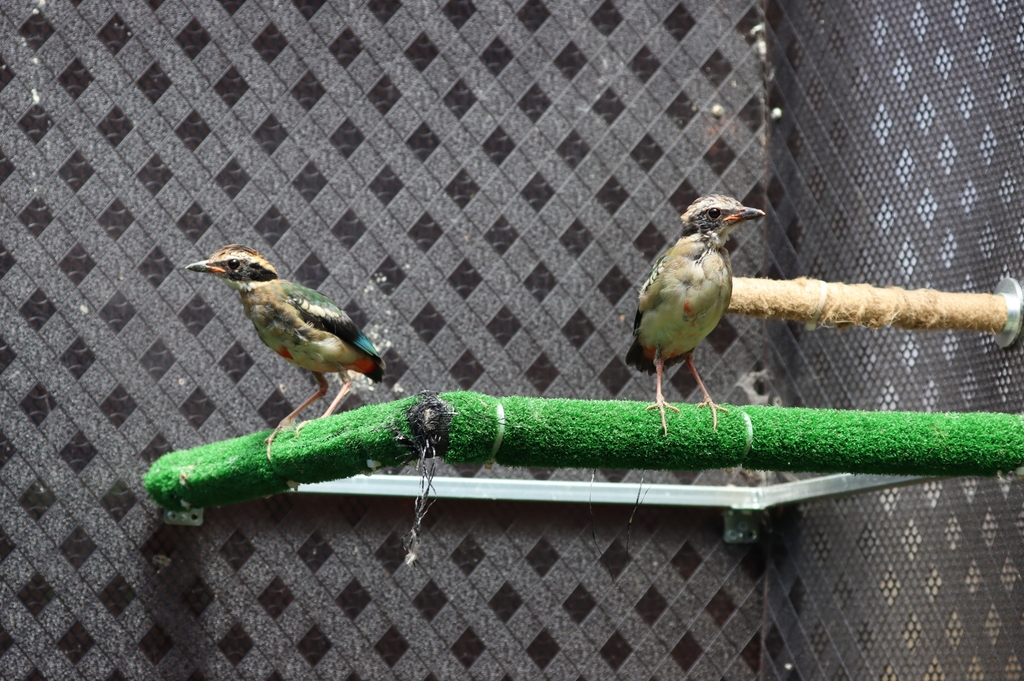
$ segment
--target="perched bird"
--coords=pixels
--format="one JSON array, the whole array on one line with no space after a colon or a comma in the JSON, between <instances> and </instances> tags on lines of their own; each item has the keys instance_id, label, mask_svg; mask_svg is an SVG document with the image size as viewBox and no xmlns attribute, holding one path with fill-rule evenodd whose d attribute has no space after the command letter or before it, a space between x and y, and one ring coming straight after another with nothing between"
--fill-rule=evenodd
<instances>
[{"instance_id":1,"label":"perched bird","mask_svg":"<svg viewBox=\"0 0 1024 681\"><path fill-rule=\"evenodd\" d=\"M189 271L212 273L239 292L246 316L252 321L258 335L269 348L295 366L311 371L318 385L317 391L282 420L266 440L268 460L275 436L283 429L291 426L300 413L327 393L329 385L323 373L338 372L344 384L322 418L331 415L351 388L350 370L362 373L377 383L383 379L385 363L373 345L344 311L323 295L306 287L278 278L276 270L261 254L247 247L235 244L220 248L206 260L187 265Z\"/></svg>"},{"instance_id":2,"label":"perched bird","mask_svg":"<svg viewBox=\"0 0 1024 681\"><path fill-rule=\"evenodd\" d=\"M729 253L724 247L730 233L741 221L763 217L764 211L746 207L730 197L709 195L696 199L681 217L683 228L682 236L655 264L641 290L633 328L633 342L626 356L627 363L641 371L657 375L656 402L647 408L660 410L663 429L667 436L665 408L680 411L665 400L661 389L664 368L684 359L705 397L700 406L709 406L712 411L714 428L717 429L717 410L728 411L713 402L693 363L692 352L717 325L728 306L732 291L732 271Z\"/></svg>"}]
</instances>

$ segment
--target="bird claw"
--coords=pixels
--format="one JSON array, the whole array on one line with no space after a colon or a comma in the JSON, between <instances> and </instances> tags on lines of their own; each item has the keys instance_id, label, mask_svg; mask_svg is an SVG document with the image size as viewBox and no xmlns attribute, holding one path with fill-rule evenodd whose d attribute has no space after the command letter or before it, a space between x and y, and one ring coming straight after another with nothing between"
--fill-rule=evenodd
<instances>
[{"instance_id":1,"label":"bird claw","mask_svg":"<svg viewBox=\"0 0 1024 681\"><path fill-rule=\"evenodd\" d=\"M666 407L678 413L681 413L679 409L671 404L663 400L665 399L658 399L657 401L646 408L646 411L650 411L651 409L658 408L661 414L661 419L664 433L667 437L667 426L665 410Z\"/></svg>"},{"instance_id":2,"label":"bird claw","mask_svg":"<svg viewBox=\"0 0 1024 681\"><path fill-rule=\"evenodd\" d=\"M287 429L291 428L294 422L286 419L279 423L276 429L263 441L267 446L267 455L268 461L272 460L271 451L272 442L281 430Z\"/></svg>"},{"instance_id":3,"label":"bird claw","mask_svg":"<svg viewBox=\"0 0 1024 681\"><path fill-rule=\"evenodd\" d=\"M697 408L699 408L707 406L711 408L713 419L713 430L717 431L717 412L721 411L729 414L729 410L713 402L710 397L706 397L702 402L697 405Z\"/></svg>"}]
</instances>

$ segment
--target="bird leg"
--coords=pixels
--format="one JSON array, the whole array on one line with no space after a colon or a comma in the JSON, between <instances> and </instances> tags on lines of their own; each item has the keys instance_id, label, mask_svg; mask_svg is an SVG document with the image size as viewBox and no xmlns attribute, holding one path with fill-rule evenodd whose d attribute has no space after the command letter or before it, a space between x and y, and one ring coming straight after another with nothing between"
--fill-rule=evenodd
<instances>
[{"instance_id":1,"label":"bird leg","mask_svg":"<svg viewBox=\"0 0 1024 681\"><path fill-rule=\"evenodd\" d=\"M351 377L347 371L341 371L342 385L337 395L323 415L319 418L325 418L333 414L347 394L351 391L352 385Z\"/></svg>"},{"instance_id":2,"label":"bird leg","mask_svg":"<svg viewBox=\"0 0 1024 681\"><path fill-rule=\"evenodd\" d=\"M702 402L696 406L700 407L709 406L711 409L713 417L713 429L717 431L717 411L729 412L729 410L714 403L710 396L693 363L692 357L692 353L686 354L686 363L697 382L703 394L704 398Z\"/></svg>"},{"instance_id":3,"label":"bird leg","mask_svg":"<svg viewBox=\"0 0 1024 681\"><path fill-rule=\"evenodd\" d=\"M343 384L337 395L323 415L318 418L325 418L332 415L346 395L350 392L352 385L351 379L347 372L343 372ZM296 432L296 437L300 433L302 428L311 421L306 421L298 425Z\"/></svg>"},{"instance_id":4,"label":"bird leg","mask_svg":"<svg viewBox=\"0 0 1024 681\"><path fill-rule=\"evenodd\" d=\"M679 409L665 401L662 391L662 381L664 369L664 361L662 357L660 348L657 348L655 352L656 382L656 402L646 408L648 411L657 407L660 411L664 434L667 436L667 427L665 409L666 407L680 413Z\"/></svg>"},{"instance_id":5,"label":"bird leg","mask_svg":"<svg viewBox=\"0 0 1024 681\"><path fill-rule=\"evenodd\" d=\"M282 429L290 427L299 414L312 404L326 395L329 387L327 380L321 373L316 372L312 372L318 384L318 388L316 392L291 413L282 420L271 434L265 440L267 447L267 454L268 460L272 460L271 453L271 446L273 441L276 436Z\"/></svg>"}]
</instances>

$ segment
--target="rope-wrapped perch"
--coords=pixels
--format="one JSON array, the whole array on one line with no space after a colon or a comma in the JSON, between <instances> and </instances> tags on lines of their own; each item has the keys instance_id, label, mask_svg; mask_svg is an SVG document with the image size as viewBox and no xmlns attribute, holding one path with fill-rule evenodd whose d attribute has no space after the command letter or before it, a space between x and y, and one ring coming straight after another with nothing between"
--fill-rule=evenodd
<instances>
[{"instance_id":1,"label":"rope-wrapped perch","mask_svg":"<svg viewBox=\"0 0 1024 681\"><path fill-rule=\"evenodd\" d=\"M315 483L371 472L379 467L401 466L428 451L451 463L490 463L519 467L699 470L738 466L763 470L946 476L987 475L1015 469L1024 462L1024 417L994 413L951 414L844 411L752 406L734 407L720 415L717 431L712 429L710 411L679 403L682 414L669 414L668 435L663 434L658 411L647 412L645 403L509 397L499 398L468 392L423 395L366 407L306 424L299 437L283 431L274 442L273 459L268 461L263 432L168 454L156 461L144 479L148 493L159 505L172 509L218 506L282 492L298 483Z\"/></svg>"},{"instance_id":2,"label":"rope-wrapped perch","mask_svg":"<svg viewBox=\"0 0 1024 681\"><path fill-rule=\"evenodd\" d=\"M956 329L1002 333L1008 317L1007 299L1001 294L951 293L928 289L908 290L895 287L879 288L866 284L842 284L803 278L787 281L741 278L733 279L733 292L728 312L757 317L784 318L813 325L842 326L857 325L875 328L891 325L907 329Z\"/></svg>"}]
</instances>

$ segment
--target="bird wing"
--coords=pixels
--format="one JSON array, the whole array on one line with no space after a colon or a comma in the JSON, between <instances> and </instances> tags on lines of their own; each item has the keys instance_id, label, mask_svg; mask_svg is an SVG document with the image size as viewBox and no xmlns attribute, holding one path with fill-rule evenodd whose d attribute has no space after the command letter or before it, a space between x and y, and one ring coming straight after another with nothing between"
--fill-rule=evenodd
<instances>
[{"instance_id":1,"label":"bird wing","mask_svg":"<svg viewBox=\"0 0 1024 681\"><path fill-rule=\"evenodd\" d=\"M666 263L669 256L670 252L667 252L655 262L649 275L645 282L641 288L640 295L642 298L650 290L666 267Z\"/></svg>"},{"instance_id":2,"label":"bird wing","mask_svg":"<svg viewBox=\"0 0 1024 681\"><path fill-rule=\"evenodd\" d=\"M652 306L649 302L651 297L649 294L656 283L659 277L666 267L666 263L669 253L667 252L658 259L654 264L648 277L640 290L638 308L635 316L633 330L633 337L637 335L642 320L643 312Z\"/></svg>"},{"instance_id":3,"label":"bird wing","mask_svg":"<svg viewBox=\"0 0 1024 681\"><path fill-rule=\"evenodd\" d=\"M294 307L303 321L320 330L334 335L346 342L355 346L370 356L379 359L380 355L372 343L352 320L345 311L341 309L332 301L318 292L303 286L289 282L284 292L288 303Z\"/></svg>"}]
</instances>

